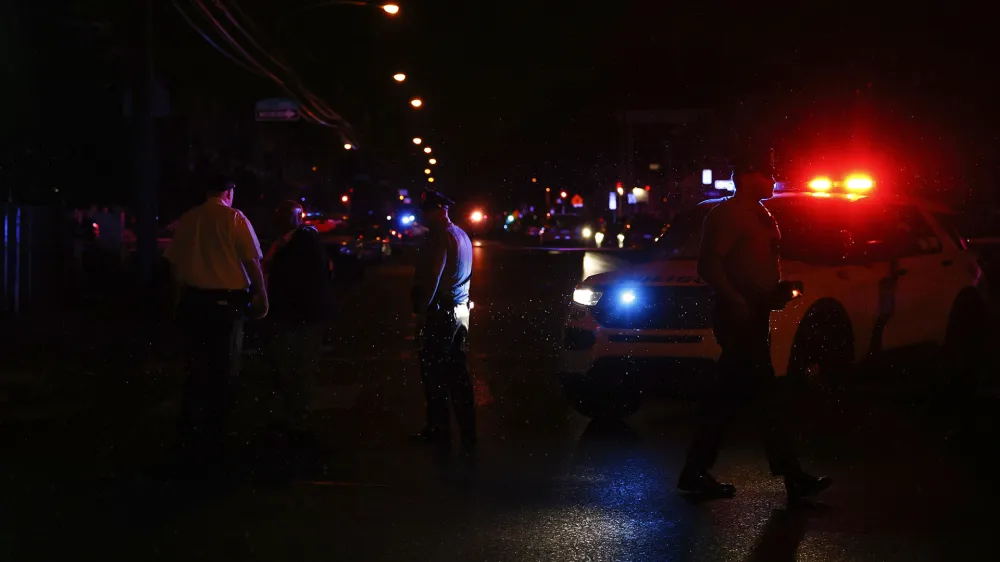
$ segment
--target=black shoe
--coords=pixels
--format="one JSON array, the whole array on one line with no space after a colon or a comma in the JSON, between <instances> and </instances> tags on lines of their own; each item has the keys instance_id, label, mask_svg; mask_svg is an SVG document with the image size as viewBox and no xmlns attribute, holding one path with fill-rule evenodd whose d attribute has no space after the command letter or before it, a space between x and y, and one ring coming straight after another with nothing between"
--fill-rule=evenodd
<instances>
[{"instance_id":1,"label":"black shoe","mask_svg":"<svg viewBox=\"0 0 1000 562\"><path fill-rule=\"evenodd\" d=\"M811 497L828 488L832 483L832 479L826 476L820 477L816 477L801 471L793 475L785 475L785 487L790 501Z\"/></svg>"},{"instance_id":2,"label":"black shoe","mask_svg":"<svg viewBox=\"0 0 1000 562\"><path fill-rule=\"evenodd\" d=\"M702 469L698 469L689 465L684 468L679 479L677 486L679 490L703 497L708 498L731 498L736 494L736 489L734 485L727 483L720 483L707 471Z\"/></svg>"}]
</instances>

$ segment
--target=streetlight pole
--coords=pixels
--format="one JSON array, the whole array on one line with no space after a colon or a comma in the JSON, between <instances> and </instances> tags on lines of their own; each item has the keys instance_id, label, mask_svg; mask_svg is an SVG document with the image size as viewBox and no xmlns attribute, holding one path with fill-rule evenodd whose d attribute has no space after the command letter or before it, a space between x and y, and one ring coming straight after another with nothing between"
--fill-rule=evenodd
<instances>
[{"instance_id":1,"label":"streetlight pole","mask_svg":"<svg viewBox=\"0 0 1000 562\"><path fill-rule=\"evenodd\" d=\"M153 104L154 88L152 23L153 11L153 0L145 0L136 5L141 25L136 26L138 47L136 53L132 92L133 105L132 112L135 148L135 196L137 215L137 239L136 258L139 289L151 288L157 250L156 204L157 200L156 179L156 158L154 110Z\"/></svg>"}]
</instances>

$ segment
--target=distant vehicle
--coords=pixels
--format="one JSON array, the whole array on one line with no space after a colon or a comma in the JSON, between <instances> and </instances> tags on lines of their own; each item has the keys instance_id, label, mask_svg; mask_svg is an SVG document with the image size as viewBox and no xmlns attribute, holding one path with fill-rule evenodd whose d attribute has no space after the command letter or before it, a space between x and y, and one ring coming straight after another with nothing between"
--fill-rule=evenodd
<instances>
[{"instance_id":1,"label":"distant vehicle","mask_svg":"<svg viewBox=\"0 0 1000 562\"><path fill-rule=\"evenodd\" d=\"M353 228L344 220L333 221L321 218L318 226L315 221L310 226L315 226L320 233L320 239L327 245L332 257L342 259L349 258L361 260L363 243L358 230Z\"/></svg>"},{"instance_id":2,"label":"distant vehicle","mask_svg":"<svg viewBox=\"0 0 1000 562\"><path fill-rule=\"evenodd\" d=\"M541 245L581 245L592 237L593 230L580 215L552 215L545 223L539 232L540 241Z\"/></svg>"},{"instance_id":3,"label":"distant vehicle","mask_svg":"<svg viewBox=\"0 0 1000 562\"><path fill-rule=\"evenodd\" d=\"M407 212L400 215L398 222L397 231L399 235L397 238L402 244L406 245L418 243L430 229L416 221L416 214Z\"/></svg>"},{"instance_id":4,"label":"distant vehicle","mask_svg":"<svg viewBox=\"0 0 1000 562\"><path fill-rule=\"evenodd\" d=\"M347 223L347 215L343 214L311 213L307 213L303 220L304 224L316 228L319 233L322 234L336 230L338 225Z\"/></svg>"},{"instance_id":5,"label":"distant vehicle","mask_svg":"<svg viewBox=\"0 0 1000 562\"><path fill-rule=\"evenodd\" d=\"M667 230L667 226L665 222L655 217L643 215L627 218L624 231L623 247L637 249L647 249L652 247Z\"/></svg>"},{"instance_id":6,"label":"distant vehicle","mask_svg":"<svg viewBox=\"0 0 1000 562\"><path fill-rule=\"evenodd\" d=\"M524 217L514 224L519 227L516 232L519 232L524 236L533 241L540 241L541 230L544 225L544 221L540 220L537 216L532 215L530 216Z\"/></svg>"},{"instance_id":7,"label":"distant vehicle","mask_svg":"<svg viewBox=\"0 0 1000 562\"><path fill-rule=\"evenodd\" d=\"M459 221L463 227L470 236L484 235L492 229L494 223L493 219L486 211L479 207L474 207L463 220Z\"/></svg>"},{"instance_id":8,"label":"distant vehicle","mask_svg":"<svg viewBox=\"0 0 1000 562\"><path fill-rule=\"evenodd\" d=\"M781 234L782 274L787 281L775 290L776 310L771 317L771 358L776 373L824 384L842 384L850 365L887 353L922 347L941 350L951 373L968 373L983 364L990 324L982 270L947 208L922 200L876 193L871 178L854 176L835 182L822 178L781 190L763 204L777 221ZM656 378L668 373L701 373L711 369L721 352L712 330L713 292L696 272L703 217L723 199L713 199L679 215L654 248L659 258L645 265L591 276L575 289L564 330L560 377L573 408L590 417L621 417L633 413L641 404L642 390L637 381L645 372Z\"/></svg>"},{"instance_id":9,"label":"distant vehicle","mask_svg":"<svg viewBox=\"0 0 1000 562\"><path fill-rule=\"evenodd\" d=\"M398 233L389 224L381 223L365 224L365 226L357 230L360 243L360 248L359 259L366 262L379 262L383 261L392 255L392 242Z\"/></svg>"}]
</instances>

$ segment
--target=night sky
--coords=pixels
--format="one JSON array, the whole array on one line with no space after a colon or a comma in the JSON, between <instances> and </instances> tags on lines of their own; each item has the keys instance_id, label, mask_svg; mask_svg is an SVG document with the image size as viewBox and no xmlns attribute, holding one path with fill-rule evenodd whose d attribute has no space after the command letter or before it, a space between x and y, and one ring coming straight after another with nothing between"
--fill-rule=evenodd
<instances>
[{"instance_id":1,"label":"night sky","mask_svg":"<svg viewBox=\"0 0 1000 562\"><path fill-rule=\"evenodd\" d=\"M496 195L523 188L532 175L565 185L603 182L619 157L613 112L623 109L707 108L723 116L734 135L779 137L784 146L841 146L844 139L862 135L898 158L920 162L935 154L945 167L964 171L979 166L995 179L998 82L988 17L948 5L864 2L757 3L593 2L518 2L435 0L404 2L398 18L388 18L376 9L345 6L318 8L288 18L304 1L226 0L256 23L253 33L263 46L286 61L307 84L376 148L374 165L419 176L422 168L408 141L415 134L433 143L442 162L440 186ZM137 31L119 3L90 0L68 8L60 27L31 3L24 3L22 37L41 50L21 59L31 68L35 103L66 103L65 88L74 86L80 97L113 94L127 75L128 43ZM274 85L239 68L214 51L180 19L170 2L159 2L155 24L158 74L174 92L211 90L240 104L282 93ZM82 33L70 20L108 21L109 33ZM412 112L405 103L415 93L428 103L421 112ZM405 71L411 78L403 87L390 80L393 72ZM191 14L196 9L186 0L178 2ZM70 128L80 130L81 117Z\"/></svg>"}]
</instances>

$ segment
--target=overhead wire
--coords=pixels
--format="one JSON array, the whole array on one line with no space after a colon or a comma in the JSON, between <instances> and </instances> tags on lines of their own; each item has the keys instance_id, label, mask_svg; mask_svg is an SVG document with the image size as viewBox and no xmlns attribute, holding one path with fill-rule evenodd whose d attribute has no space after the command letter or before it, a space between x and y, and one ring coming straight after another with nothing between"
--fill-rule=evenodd
<instances>
[{"instance_id":1,"label":"overhead wire","mask_svg":"<svg viewBox=\"0 0 1000 562\"><path fill-rule=\"evenodd\" d=\"M225 27L214 15L211 10L199 0L190 1L199 8L205 17L232 48L244 58L246 62L240 61L212 41L174 1L175 7L185 20L217 50L246 70L270 79L282 88L302 108L302 116L308 121L325 126L338 129L349 129L345 121L333 112L325 104L319 108L314 100L319 99L302 85L293 71L272 56L262 47L239 24L220 2L216 1L216 7L225 13L227 19L249 39L253 45L273 62L289 73L305 94L310 103L304 103L300 96L283 80L259 62L227 31ZM338 121L337 125L329 123L326 119ZM341 130L342 136L347 131Z\"/></svg>"},{"instance_id":2,"label":"overhead wire","mask_svg":"<svg viewBox=\"0 0 1000 562\"><path fill-rule=\"evenodd\" d=\"M340 127L349 132L353 131L350 124L334 111L321 99L306 88L302 82L296 76L296 82L320 115L337 122ZM255 46L277 65L294 75L294 71L277 57L271 54L254 40L253 36L241 27L234 16L226 10L225 3L220 0L215 0L216 6L224 12L231 23L239 29L251 42ZM236 0L231 0L232 10L243 19L251 30L258 31L258 27L253 19L244 12Z\"/></svg>"},{"instance_id":3,"label":"overhead wire","mask_svg":"<svg viewBox=\"0 0 1000 562\"><path fill-rule=\"evenodd\" d=\"M297 76L293 70L276 57L270 53L255 40L252 34L246 31L229 11L221 0L214 0L215 6L224 14L231 24L243 34L257 50L264 54L269 60L290 74L292 79L294 79L298 88L303 91L307 100L313 105L313 109L321 116L332 121L343 122L342 117L330 109L326 103L308 89ZM248 25L252 26L253 22L244 16L248 21Z\"/></svg>"},{"instance_id":4,"label":"overhead wire","mask_svg":"<svg viewBox=\"0 0 1000 562\"><path fill-rule=\"evenodd\" d=\"M237 65L247 71L261 76L265 76L264 74L238 59L221 47L208 36L186 13L176 0L172 0L172 3L178 13L192 29L193 29L210 45L221 54Z\"/></svg>"}]
</instances>

